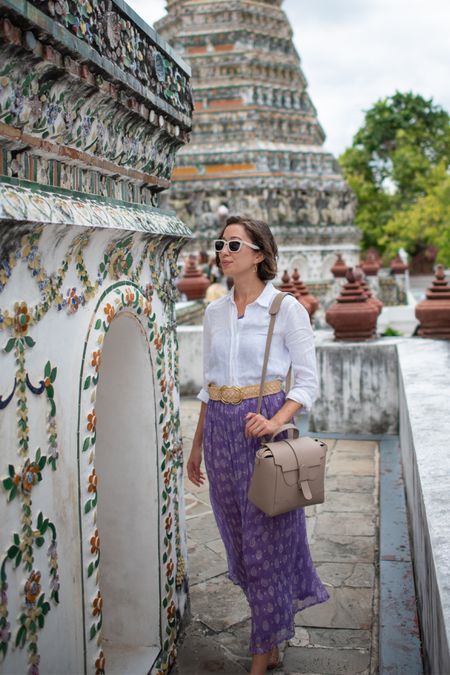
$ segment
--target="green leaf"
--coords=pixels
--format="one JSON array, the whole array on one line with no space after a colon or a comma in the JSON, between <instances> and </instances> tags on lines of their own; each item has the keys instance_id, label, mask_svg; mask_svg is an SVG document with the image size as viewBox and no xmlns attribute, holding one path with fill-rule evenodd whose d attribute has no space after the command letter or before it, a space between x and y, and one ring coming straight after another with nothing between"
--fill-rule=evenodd
<instances>
[{"instance_id":1,"label":"green leaf","mask_svg":"<svg viewBox=\"0 0 450 675\"><path fill-rule=\"evenodd\" d=\"M14 484L10 491L9 495L8 502L12 501L15 497L17 493L17 485Z\"/></svg>"},{"instance_id":2,"label":"green leaf","mask_svg":"<svg viewBox=\"0 0 450 675\"><path fill-rule=\"evenodd\" d=\"M17 545L13 545L8 549L7 553L7 557L12 560L13 559L15 558L19 550Z\"/></svg>"},{"instance_id":3,"label":"green leaf","mask_svg":"<svg viewBox=\"0 0 450 675\"><path fill-rule=\"evenodd\" d=\"M16 338L10 338L7 343L4 349L4 351L8 353L12 350L15 345L16 341Z\"/></svg>"},{"instance_id":4,"label":"green leaf","mask_svg":"<svg viewBox=\"0 0 450 675\"><path fill-rule=\"evenodd\" d=\"M91 439L90 437L86 437L83 444L83 449L82 447L83 452L87 451L90 445L90 441Z\"/></svg>"},{"instance_id":5,"label":"green leaf","mask_svg":"<svg viewBox=\"0 0 450 675\"><path fill-rule=\"evenodd\" d=\"M11 478L7 478L3 480L3 485L6 490L10 490L13 486L14 484L12 479Z\"/></svg>"},{"instance_id":6,"label":"green leaf","mask_svg":"<svg viewBox=\"0 0 450 675\"><path fill-rule=\"evenodd\" d=\"M46 366L45 364L44 374L45 378L50 377L51 373L51 366L50 361L47 361Z\"/></svg>"},{"instance_id":7,"label":"green leaf","mask_svg":"<svg viewBox=\"0 0 450 675\"><path fill-rule=\"evenodd\" d=\"M50 609L50 605L48 602L44 602L42 605L42 611L44 615L45 615L49 612L51 608Z\"/></svg>"},{"instance_id":8,"label":"green leaf","mask_svg":"<svg viewBox=\"0 0 450 675\"><path fill-rule=\"evenodd\" d=\"M42 614L37 617L37 619L38 625L40 629L42 629L44 625L45 620L43 615Z\"/></svg>"},{"instance_id":9,"label":"green leaf","mask_svg":"<svg viewBox=\"0 0 450 675\"><path fill-rule=\"evenodd\" d=\"M14 478L15 472L14 466L10 464L8 467L8 471L9 475L12 479L13 476Z\"/></svg>"},{"instance_id":10,"label":"green leaf","mask_svg":"<svg viewBox=\"0 0 450 675\"><path fill-rule=\"evenodd\" d=\"M40 470L42 471L42 470L45 466L47 458L46 456L42 456L39 460L38 465Z\"/></svg>"},{"instance_id":11,"label":"green leaf","mask_svg":"<svg viewBox=\"0 0 450 675\"><path fill-rule=\"evenodd\" d=\"M46 392L49 399L53 399L54 395L54 389L52 385L50 383L50 385L46 387Z\"/></svg>"},{"instance_id":12,"label":"green leaf","mask_svg":"<svg viewBox=\"0 0 450 675\"><path fill-rule=\"evenodd\" d=\"M18 647L23 647L25 643L26 639L26 630L25 626L21 626L18 631L17 634L15 643L17 648Z\"/></svg>"},{"instance_id":13,"label":"green leaf","mask_svg":"<svg viewBox=\"0 0 450 675\"><path fill-rule=\"evenodd\" d=\"M56 406L53 399L51 398L49 398L50 404L50 410L51 414L53 417L56 416Z\"/></svg>"},{"instance_id":14,"label":"green leaf","mask_svg":"<svg viewBox=\"0 0 450 675\"><path fill-rule=\"evenodd\" d=\"M88 567L88 577L91 577L94 571L95 567L93 562L91 562Z\"/></svg>"},{"instance_id":15,"label":"green leaf","mask_svg":"<svg viewBox=\"0 0 450 675\"><path fill-rule=\"evenodd\" d=\"M85 505L84 510L84 512L86 515L89 511L90 512L92 504L91 505L91 500L88 500Z\"/></svg>"},{"instance_id":16,"label":"green leaf","mask_svg":"<svg viewBox=\"0 0 450 675\"><path fill-rule=\"evenodd\" d=\"M164 415L165 414L161 413L159 419L159 424L163 424L162 423L164 419Z\"/></svg>"},{"instance_id":17,"label":"green leaf","mask_svg":"<svg viewBox=\"0 0 450 675\"><path fill-rule=\"evenodd\" d=\"M20 538L18 534L16 533L14 533L13 538L14 543L18 546L20 545Z\"/></svg>"},{"instance_id":18,"label":"green leaf","mask_svg":"<svg viewBox=\"0 0 450 675\"><path fill-rule=\"evenodd\" d=\"M167 598L164 598L162 603L164 608L166 608L168 604L168 602Z\"/></svg>"},{"instance_id":19,"label":"green leaf","mask_svg":"<svg viewBox=\"0 0 450 675\"><path fill-rule=\"evenodd\" d=\"M32 347L35 345L35 341L29 336L25 336L25 338L24 338L27 345L27 346L31 348Z\"/></svg>"},{"instance_id":20,"label":"green leaf","mask_svg":"<svg viewBox=\"0 0 450 675\"><path fill-rule=\"evenodd\" d=\"M97 330L101 328L102 323L101 319L98 319L95 324L94 328Z\"/></svg>"},{"instance_id":21,"label":"green leaf","mask_svg":"<svg viewBox=\"0 0 450 675\"><path fill-rule=\"evenodd\" d=\"M54 367L51 372L50 377L50 381L53 383L55 381L57 374L57 367Z\"/></svg>"},{"instance_id":22,"label":"green leaf","mask_svg":"<svg viewBox=\"0 0 450 675\"><path fill-rule=\"evenodd\" d=\"M88 389L90 385L91 381L91 376L88 376L85 381L83 386L84 390Z\"/></svg>"},{"instance_id":23,"label":"green leaf","mask_svg":"<svg viewBox=\"0 0 450 675\"><path fill-rule=\"evenodd\" d=\"M44 537L37 537L35 541L38 548L39 548L43 545L45 541Z\"/></svg>"},{"instance_id":24,"label":"green leaf","mask_svg":"<svg viewBox=\"0 0 450 675\"><path fill-rule=\"evenodd\" d=\"M93 624L90 629L90 631L89 635L91 640L95 637L97 630L96 631L96 626L97 625Z\"/></svg>"}]
</instances>

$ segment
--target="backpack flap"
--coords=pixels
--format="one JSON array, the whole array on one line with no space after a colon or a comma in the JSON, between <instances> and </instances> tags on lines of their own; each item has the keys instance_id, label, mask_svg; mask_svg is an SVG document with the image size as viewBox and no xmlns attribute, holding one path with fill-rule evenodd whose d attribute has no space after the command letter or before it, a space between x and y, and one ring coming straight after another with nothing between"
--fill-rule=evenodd
<instances>
[{"instance_id":1,"label":"backpack flap","mask_svg":"<svg viewBox=\"0 0 450 675\"><path fill-rule=\"evenodd\" d=\"M324 463L327 450L327 445L322 441L308 437L303 437L295 439L286 439L282 441L265 443L262 455L267 458L273 456L275 465L280 467L286 484L291 487L298 483L306 499L311 499L312 495L308 482L317 479Z\"/></svg>"}]
</instances>

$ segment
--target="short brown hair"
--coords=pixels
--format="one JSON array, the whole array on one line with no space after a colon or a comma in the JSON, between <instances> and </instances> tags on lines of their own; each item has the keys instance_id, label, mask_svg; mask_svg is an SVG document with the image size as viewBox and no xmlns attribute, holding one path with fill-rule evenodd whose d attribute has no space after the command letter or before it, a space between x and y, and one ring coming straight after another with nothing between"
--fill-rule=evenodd
<instances>
[{"instance_id":1,"label":"short brown hair","mask_svg":"<svg viewBox=\"0 0 450 675\"><path fill-rule=\"evenodd\" d=\"M243 226L252 242L260 248L260 252L264 255L264 259L257 265L257 273L260 280L264 281L274 279L277 274L277 263L278 251L276 243L272 233L269 227L265 222L256 220L243 216L236 215L228 218L220 233L218 238L222 238L226 227L235 224ZM220 269L220 259L218 254L216 254L216 264Z\"/></svg>"}]
</instances>

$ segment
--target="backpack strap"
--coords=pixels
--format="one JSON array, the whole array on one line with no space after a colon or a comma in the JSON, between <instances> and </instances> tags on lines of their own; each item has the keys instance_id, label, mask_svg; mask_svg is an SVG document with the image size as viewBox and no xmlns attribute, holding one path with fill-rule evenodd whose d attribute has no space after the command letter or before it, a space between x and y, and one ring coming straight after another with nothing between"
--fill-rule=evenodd
<instances>
[{"instance_id":1,"label":"backpack strap","mask_svg":"<svg viewBox=\"0 0 450 675\"><path fill-rule=\"evenodd\" d=\"M283 300L287 295L291 295L294 297L292 293L283 292L279 292L275 297L272 302L269 309L270 320L268 332L266 340L265 351L260 386L257 409L257 413L258 415L261 411L263 392L267 369L270 348L277 314ZM286 392L290 388L292 365L289 369L286 381Z\"/></svg>"}]
</instances>

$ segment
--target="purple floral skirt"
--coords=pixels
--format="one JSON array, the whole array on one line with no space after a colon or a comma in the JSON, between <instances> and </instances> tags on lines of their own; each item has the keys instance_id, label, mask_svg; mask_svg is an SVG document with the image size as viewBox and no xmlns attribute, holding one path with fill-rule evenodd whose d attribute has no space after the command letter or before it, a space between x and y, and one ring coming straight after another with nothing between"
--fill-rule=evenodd
<instances>
[{"instance_id":1,"label":"purple floral skirt","mask_svg":"<svg viewBox=\"0 0 450 675\"><path fill-rule=\"evenodd\" d=\"M267 652L279 643L295 635L294 619L296 612L312 605L326 601L329 597L315 570L308 547L304 512L302 508L273 517L267 516L248 500L247 491L253 470L255 454L261 443L261 439L244 437L245 415L249 412L256 412L257 398L243 400L239 405L225 404L220 401L208 400L205 422L203 443L205 464L210 487L210 500L217 524L226 549L229 578L243 589L251 609L251 634L249 650L252 654ZM286 395L282 392L264 396L261 413L270 419L283 405Z\"/></svg>"}]
</instances>

